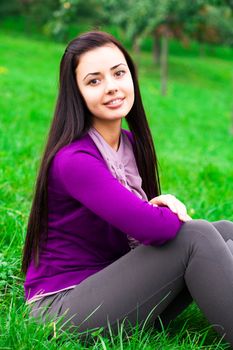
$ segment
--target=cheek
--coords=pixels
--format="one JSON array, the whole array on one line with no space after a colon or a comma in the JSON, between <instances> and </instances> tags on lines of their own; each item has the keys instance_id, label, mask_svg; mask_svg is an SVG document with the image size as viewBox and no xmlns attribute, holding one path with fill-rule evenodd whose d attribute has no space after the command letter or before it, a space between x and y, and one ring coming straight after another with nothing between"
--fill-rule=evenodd
<instances>
[{"instance_id":1,"label":"cheek","mask_svg":"<svg viewBox=\"0 0 233 350\"><path fill-rule=\"evenodd\" d=\"M83 91L83 97L85 101L88 108L90 109L94 108L97 104L99 100L99 99L97 91Z\"/></svg>"},{"instance_id":2,"label":"cheek","mask_svg":"<svg viewBox=\"0 0 233 350\"><path fill-rule=\"evenodd\" d=\"M78 81L77 82L77 86L78 84L79 91L83 98L88 109L90 110L94 108L98 101L99 97L98 98L99 94L98 89L92 89L88 86L84 85Z\"/></svg>"},{"instance_id":3,"label":"cheek","mask_svg":"<svg viewBox=\"0 0 233 350\"><path fill-rule=\"evenodd\" d=\"M125 84L125 89L129 95L134 96L134 86L133 81L132 79L128 79L126 80L124 86Z\"/></svg>"},{"instance_id":4,"label":"cheek","mask_svg":"<svg viewBox=\"0 0 233 350\"><path fill-rule=\"evenodd\" d=\"M134 88L133 81L131 80L128 85L128 92L131 99L132 104L133 104L135 95L134 94Z\"/></svg>"}]
</instances>

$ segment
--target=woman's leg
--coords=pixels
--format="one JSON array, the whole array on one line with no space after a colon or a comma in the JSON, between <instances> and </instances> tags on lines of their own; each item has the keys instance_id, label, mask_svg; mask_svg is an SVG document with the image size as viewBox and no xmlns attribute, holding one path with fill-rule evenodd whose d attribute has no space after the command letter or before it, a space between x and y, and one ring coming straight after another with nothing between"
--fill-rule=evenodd
<instances>
[{"instance_id":1,"label":"woman's leg","mask_svg":"<svg viewBox=\"0 0 233 350\"><path fill-rule=\"evenodd\" d=\"M154 321L177 297L187 287L192 297L203 311L209 321L221 335L226 335L226 339L233 344L233 257L228 247L218 231L212 224L204 220L193 220L183 224L176 238L162 246L147 246L141 245L99 272L89 277L73 289L67 292L60 305L52 304L50 312L54 316L53 307L56 306L58 316L66 312L65 320L72 318L71 322L75 325L80 332L102 326L107 330L108 322L113 330L117 328L117 323L125 318L133 325L143 322L153 308L149 322ZM37 312L34 307L32 314Z\"/></svg>"},{"instance_id":2,"label":"woman's leg","mask_svg":"<svg viewBox=\"0 0 233 350\"><path fill-rule=\"evenodd\" d=\"M221 221L212 222L212 224L220 233L224 240L227 244L233 255L233 222L226 220L219 220Z\"/></svg>"},{"instance_id":3,"label":"woman's leg","mask_svg":"<svg viewBox=\"0 0 233 350\"><path fill-rule=\"evenodd\" d=\"M154 324L156 328L161 329L161 321L164 328L181 313L193 300L191 295L186 285L184 288L178 295L160 315L159 319L156 319ZM211 222L211 223L219 232L228 246L233 256L233 222L226 220L219 220L221 221Z\"/></svg>"},{"instance_id":4,"label":"woman's leg","mask_svg":"<svg viewBox=\"0 0 233 350\"><path fill-rule=\"evenodd\" d=\"M192 297L187 287L185 285L182 290L177 296L167 307L155 320L153 324L154 327L159 331L160 331L168 326L171 321L175 320L177 316L189 306L193 301Z\"/></svg>"}]
</instances>

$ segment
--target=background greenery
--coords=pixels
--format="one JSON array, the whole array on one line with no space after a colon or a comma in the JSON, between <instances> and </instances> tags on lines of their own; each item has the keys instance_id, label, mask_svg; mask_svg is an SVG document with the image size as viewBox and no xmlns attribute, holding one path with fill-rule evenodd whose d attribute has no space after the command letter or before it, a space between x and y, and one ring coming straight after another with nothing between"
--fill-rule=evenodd
<instances>
[{"instance_id":1,"label":"background greenery","mask_svg":"<svg viewBox=\"0 0 233 350\"><path fill-rule=\"evenodd\" d=\"M0 349L80 349L86 348L78 339L59 332L59 325L54 324L38 325L28 318L28 308L24 305L23 292L23 277L20 273L20 263L27 219L31 203L33 187L40 158L53 112L57 90L59 61L65 47L63 43L57 43L37 31L24 35L24 20L21 16L16 24L11 17L2 19L2 27L0 31L0 157L1 161L0 178L0 246ZM194 218L203 218L211 221L223 219L233 220L233 209L232 186L233 171L232 102L233 75L232 66L233 51L230 47L206 46L205 54L200 55L199 44L191 41L189 47L185 48L175 39L170 39L169 70L169 77L166 96L160 96L160 67L155 65L151 54L152 40L148 35L142 42L140 56L132 53L138 65L140 85L144 103L159 159L163 193L173 193L187 205L190 215ZM136 329L132 339L124 338L119 332L119 337L113 340L103 338L99 335L93 336L93 344L90 348L101 349L226 349L227 345L210 329L204 317L194 304L174 321L169 329L161 333L151 332L138 333ZM89 25L84 23L76 31L91 29ZM119 32L118 27L108 27L114 34ZM48 341L48 334L53 331L53 338Z\"/></svg>"}]
</instances>

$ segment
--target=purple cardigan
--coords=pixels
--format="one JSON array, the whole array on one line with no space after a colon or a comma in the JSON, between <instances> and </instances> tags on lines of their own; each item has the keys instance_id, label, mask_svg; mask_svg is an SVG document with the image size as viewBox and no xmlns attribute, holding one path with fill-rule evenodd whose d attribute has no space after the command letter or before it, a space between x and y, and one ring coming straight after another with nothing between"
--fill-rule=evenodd
<instances>
[{"instance_id":1,"label":"purple cardigan","mask_svg":"<svg viewBox=\"0 0 233 350\"><path fill-rule=\"evenodd\" d=\"M35 268L33 261L31 261L26 275L25 288L25 298L30 299L37 294L52 292L76 285L88 277L104 268L130 251L127 235L131 236L145 245L160 245L175 237L181 227L182 223L174 213L167 207L154 207L138 197L126 188L112 175L98 149L89 135L85 134L82 138L62 148L55 156L50 167L48 182L48 205L49 209L48 230L48 241L41 251L39 268ZM122 129L132 141L132 135L129 131Z\"/></svg>"}]
</instances>

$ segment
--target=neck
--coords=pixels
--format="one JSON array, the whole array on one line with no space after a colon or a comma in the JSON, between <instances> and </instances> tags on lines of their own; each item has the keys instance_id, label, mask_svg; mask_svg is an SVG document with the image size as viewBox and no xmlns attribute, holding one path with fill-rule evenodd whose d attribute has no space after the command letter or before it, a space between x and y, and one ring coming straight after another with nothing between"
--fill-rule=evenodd
<instances>
[{"instance_id":1,"label":"neck","mask_svg":"<svg viewBox=\"0 0 233 350\"><path fill-rule=\"evenodd\" d=\"M120 142L121 128L121 120L118 120L111 123L110 122L106 123L102 123L93 121L92 127L96 129L110 146L115 150L118 150Z\"/></svg>"}]
</instances>

